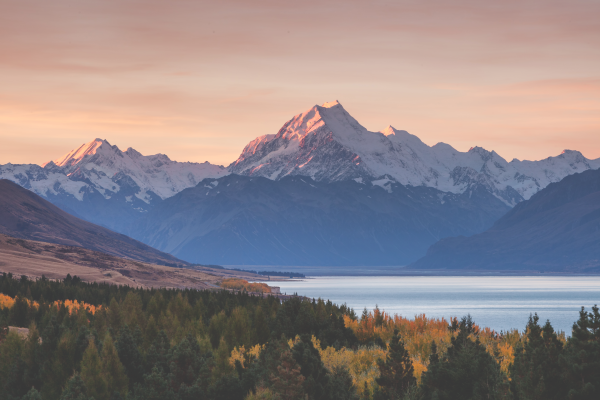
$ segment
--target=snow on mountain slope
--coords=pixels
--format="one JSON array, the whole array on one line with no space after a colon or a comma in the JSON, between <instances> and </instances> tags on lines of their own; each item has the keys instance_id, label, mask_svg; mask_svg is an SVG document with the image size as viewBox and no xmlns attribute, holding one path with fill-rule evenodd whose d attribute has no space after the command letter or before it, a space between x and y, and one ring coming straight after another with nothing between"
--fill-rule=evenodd
<instances>
[{"instance_id":1,"label":"snow on mountain slope","mask_svg":"<svg viewBox=\"0 0 600 400\"><path fill-rule=\"evenodd\" d=\"M550 183L558 181L570 174L600 168L600 160L587 160L580 152L567 150L558 156L539 161L524 161L514 160L509 163L495 152L476 147L461 153L445 143L428 146L415 136L390 126L382 132L370 132L359 123L335 100L313 108L296 116L286 123L276 135L265 135L254 140L246 147L238 159L227 168L231 173L265 177L276 180L288 175L302 175L323 181L359 180L378 181L390 179L404 185L433 187L446 192L463 193L477 185L481 185L507 204L514 205L523 199L527 199Z\"/></svg>"},{"instance_id":2,"label":"snow on mountain slope","mask_svg":"<svg viewBox=\"0 0 600 400\"><path fill-rule=\"evenodd\" d=\"M8 179L44 197L63 209L90 221L123 232L128 224L142 213L146 212L158 202L172 196L184 189L194 186L205 178L217 178L228 173L224 167L206 163L175 162L163 154L144 156L132 148L122 151L101 138L83 145L61 157L40 166L32 164L26 165L18 165L8 164L0 166L0 178Z\"/></svg>"},{"instance_id":3,"label":"snow on mountain slope","mask_svg":"<svg viewBox=\"0 0 600 400\"><path fill-rule=\"evenodd\" d=\"M135 196L148 203L152 192L162 199L169 197L188 187L194 186L205 178L219 177L227 172L224 168L207 162L203 163L177 162L171 160L164 154L144 156L130 147L123 153L117 146L113 146L105 140L97 139L72 151L60 158L43 164L44 169L62 172L72 180L91 182L94 188L106 197L118 191L123 184L137 188Z\"/></svg>"},{"instance_id":4,"label":"snow on mountain slope","mask_svg":"<svg viewBox=\"0 0 600 400\"><path fill-rule=\"evenodd\" d=\"M10 164L0 165L0 179L8 179L33 192L44 197L51 195L67 194L80 201L83 200L84 192L84 188L88 186L86 182L71 180L68 176L61 172L48 170L34 164Z\"/></svg>"}]
</instances>

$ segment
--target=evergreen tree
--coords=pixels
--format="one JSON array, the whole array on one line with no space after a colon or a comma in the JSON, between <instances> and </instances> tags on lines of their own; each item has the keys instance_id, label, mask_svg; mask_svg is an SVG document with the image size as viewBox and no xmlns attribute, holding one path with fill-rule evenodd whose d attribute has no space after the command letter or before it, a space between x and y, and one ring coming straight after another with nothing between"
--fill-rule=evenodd
<instances>
[{"instance_id":1,"label":"evergreen tree","mask_svg":"<svg viewBox=\"0 0 600 400\"><path fill-rule=\"evenodd\" d=\"M232 374L228 374L220 378L216 383L212 391L215 399L222 400L243 400L245 393L243 390L242 385L239 379L236 375Z\"/></svg>"},{"instance_id":2,"label":"evergreen tree","mask_svg":"<svg viewBox=\"0 0 600 400\"><path fill-rule=\"evenodd\" d=\"M330 397L329 375L321 360L319 352L314 347L310 336L306 335L302 335L301 340L295 344L292 350L292 354L295 360L301 368L301 373L305 379L303 383L304 392L308 395L309 399L322 400Z\"/></svg>"},{"instance_id":3,"label":"evergreen tree","mask_svg":"<svg viewBox=\"0 0 600 400\"><path fill-rule=\"evenodd\" d=\"M23 382L28 386L34 386L41 387L41 372L42 356L39 331L35 322L32 322L29 328L29 333L23 347L22 354L22 358L24 363Z\"/></svg>"},{"instance_id":4,"label":"evergreen tree","mask_svg":"<svg viewBox=\"0 0 600 400\"><path fill-rule=\"evenodd\" d=\"M358 400L359 398L356 388L353 383L353 380L347 368L343 367L334 368L330 377L330 400Z\"/></svg>"},{"instance_id":5,"label":"evergreen tree","mask_svg":"<svg viewBox=\"0 0 600 400\"><path fill-rule=\"evenodd\" d=\"M404 348L404 344L399 335L398 330L395 330L392 338L389 344L388 352L385 361L380 359L376 361L380 372L380 377L376 380L378 384L383 390L385 394L391 398L396 398L401 396L408 391L409 387L416 385L416 380L414 376L414 369L407 350Z\"/></svg>"},{"instance_id":6,"label":"evergreen tree","mask_svg":"<svg viewBox=\"0 0 600 400\"><path fill-rule=\"evenodd\" d=\"M515 359L511 369L513 393L516 399L564 399L566 395L566 387L562 379L562 373L558 361L563 349L563 344L558 338L551 325L548 321L543 328L538 325L539 318L537 314L530 316L527 328L527 339L525 345L516 349Z\"/></svg>"},{"instance_id":7,"label":"evergreen tree","mask_svg":"<svg viewBox=\"0 0 600 400\"><path fill-rule=\"evenodd\" d=\"M115 332L121 329L122 323L122 317L119 304L115 298L113 297L111 300L108 308L107 317L109 327Z\"/></svg>"},{"instance_id":8,"label":"evergreen tree","mask_svg":"<svg viewBox=\"0 0 600 400\"><path fill-rule=\"evenodd\" d=\"M234 367L229 363L229 359L231 352L229 347L224 338L222 338L219 345L217 351L213 353L214 355L214 366L212 372L214 378L218 379L222 376L230 374L234 371Z\"/></svg>"},{"instance_id":9,"label":"evergreen tree","mask_svg":"<svg viewBox=\"0 0 600 400\"><path fill-rule=\"evenodd\" d=\"M600 398L600 315L598 306L594 305L591 312L586 312L584 307L582 307L578 321L573 325L572 335L565 348L564 356L561 360L561 365L564 366L567 383L569 388L568 397L569 400L588 400Z\"/></svg>"},{"instance_id":10,"label":"evergreen tree","mask_svg":"<svg viewBox=\"0 0 600 400\"><path fill-rule=\"evenodd\" d=\"M269 340L270 332L267 319L263 310L261 306L257 306L255 310L254 317L254 328L256 332L256 339L259 344L263 345Z\"/></svg>"},{"instance_id":11,"label":"evergreen tree","mask_svg":"<svg viewBox=\"0 0 600 400\"><path fill-rule=\"evenodd\" d=\"M79 375L75 374L68 382L60 397L60 400L92 400L92 398L87 395L87 390L85 385L83 381Z\"/></svg>"},{"instance_id":12,"label":"evergreen tree","mask_svg":"<svg viewBox=\"0 0 600 400\"><path fill-rule=\"evenodd\" d=\"M29 320L30 308L27 299L21 296L16 296L14 304L10 310L9 319L11 325L19 327L27 327L29 324Z\"/></svg>"},{"instance_id":13,"label":"evergreen tree","mask_svg":"<svg viewBox=\"0 0 600 400\"><path fill-rule=\"evenodd\" d=\"M121 362L125 368L128 378L129 378L130 388L136 383L141 382L143 375L143 359L132 334L127 325L125 325L121 330L118 340L116 343L116 348Z\"/></svg>"},{"instance_id":14,"label":"evergreen tree","mask_svg":"<svg viewBox=\"0 0 600 400\"><path fill-rule=\"evenodd\" d=\"M154 367L150 374L145 375L144 378L143 384L135 384L135 394L134 399L139 400L178 400L176 395L171 386L167 375L157 367Z\"/></svg>"},{"instance_id":15,"label":"evergreen tree","mask_svg":"<svg viewBox=\"0 0 600 400\"><path fill-rule=\"evenodd\" d=\"M106 383L108 392L112 397L116 391L122 398L126 397L129 385L125 369L120 360L112 338L109 333L107 333L104 340L101 353L102 365L102 373Z\"/></svg>"},{"instance_id":16,"label":"evergreen tree","mask_svg":"<svg viewBox=\"0 0 600 400\"><path fill-rule=\"evenodd\" d=\"M157 335L149 349L145 357L145 367L144 369L146 373L150 373L157 366L161 372L169 372L169 366L168 359L170 348L170 343L165 331L161 330Z\"/></svg>"},{"instance_id":17,"label":"evergreen tree","mask_svg":"<svg viewBox=\"0 0 600 400\"><path fill-rule=\"evenodd\" d=\"M226 326L227 318L223 310L221 312L213 316L210 321L208 331L209 337L213 348L219 347L220 343L222 337Z\"/></svg>"},{"instance_id":18,"label":"evergreen tree","mask_svg":"<svg viewBox=\"0 0 600 400\"><path fill-rule=\"evenodd\" d=\"M39 392L33 387L22 397L22 399L20 400L42 400L42 398Z\"/></svg>"},{"instance_id":19,"label":"evergreen tree","mask_svg":"<svg viewBox=\"0 0 600 400\"><path fill-rule=\"evenodd\" d=\"M458 336L451 338L451 344L445 357L440 359L435 348L433 348L428 369L423 375L420 389L421 395L424 399L451 400L457 399L466 400L491 399L489 400L507 398L508 392L504 378L499 366L493 358L486 350L477 337L477 331L469 315L463 318L460 323L453 323L452 330L458 330Z\"/></svg>"},{"instance_id":20,"label":"evergreen tree","mask_svg":"<svg viewBox=\"0 0 600 400\"><path fill-rule=\"evenodd\" d=\"M224 332L224 336L230 347L240 346L251 347L254 343L254 338L251 321L244 307L236 307L232 312L229 318Z\"/></svg>"},{"instance_id":21,"label":"evergreen tree","mask_svg":"<svg viewBox=\"0 0 600 400\"><path fill-rule=\"evenodd\" d=\"M81 365L81 377L87 389L87 394L97 400L108 400L109 394L105 377L103 373L101 361L96 347L94 341L90 339L88 347L84 353Z\"/></svg>"},{"instance_id":22,"label":"evergreen tree","mask_svg":"<svg viewBox=\"0 0 600 400\"><path fill-rule=\"evenodd\" d=\"M204 362L199 345L196 339L189 335L173 348L169 358L170 366L170 373L171 385L174 390L178 390L181 386L190 387L197 383L201 386L202 382L197 381L200 375ZM204 377L204 381L208 381L208 377Z\"/></svg>"}]
</instances>

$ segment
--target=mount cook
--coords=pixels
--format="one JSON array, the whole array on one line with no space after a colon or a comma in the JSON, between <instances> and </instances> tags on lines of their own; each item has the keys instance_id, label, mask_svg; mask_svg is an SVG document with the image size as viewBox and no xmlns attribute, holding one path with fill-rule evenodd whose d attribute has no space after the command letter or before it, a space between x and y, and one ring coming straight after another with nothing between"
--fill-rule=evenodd
<instances>
[{"instance_id":1,"label":"mount cook","mask_svg":"<svg viewBox=\"0 0 600 400\"><path fill-rule=\"evenodd\" d=\"M359 124L337 101L313 107L285 123L278 133L259 137L249 143L236 161L226 168L208 163L185 163L172 161L164 154L144 156L132 148L122 151L105 140L97 139L41 166L8 164L0 166L0 178L8 179L40 195L64 210L84 219L133 236L177 255L177 248L183 248L189 238L178 244L167 237L183 237L181 223L170 226L165 213L152 213L160 205L161 210L176 203L173 197L188 190L202 190L230 174L274 180L273 193L278 193L272 201L296 202L289 185L304 185L311 180L323 196L331 196L332 190L325 186L338 182L353 181L352 193L363 187L366 191L378 187L390 197L384 208L406 204L406 195L414 201L410 205L416 220L401 228L405 235L408 226L419 226L433 216L444 219L446 201L455 214L439 226L426 225L431 231L416 248L424 254L426 248L446 235L470 235L484 231L513 206L529 198L549 184L575 173L600 168L600 159L588 160L578 151L565 150L562 154L539 161L506 161L495 152L476 147L461 153L443 142L429 147L416 136L390 126L382 132L371 132ZM235 193L241 197L231 209L219 207L217 216L213 215L194 238L195 243L202 243L202 238L227 229L234 233L239 226L228 225L240 213L247 215L251 203L239 206L252 194L253 184L244 180L246 189ZM399 263L415 261L420 255L401 256L403 245L391 250L387 248L386 263L397 255ZM161 225L161 239L139 230L153 218ZM259 251L268 250L276 236L268 235L253 241L252 247ZM477 223L456 224L451 230L448 221L457 221L469 214L479 216ZM383 249L375 244L363 250L375 254ZM299 220L291 217L285 230L293 229ZM276 183L293 176L305 177L310 180L287 179L283 186ZM419 208L420 196L427 196L427 207ZM280 249L276 259L285 261L286 253ZM319 261L300 257L297 261L314 263ZM326 254L338 254L340 249L332 249ZM272 210L280 212L285 209L274 205ZM230 240L246 240L234 234ZM332 241L324 240L322 246L331 246ZM367 227L359 224L352 227L359 230ZM229 261L214 254L225 265ZM263 257L259 263L268 263L268 257ZM300 240L301 229L293 239ZM438 206L432 207L431 197ZM351 212L343 218L353 218ZM385 212L370 208L380 214Z\"/></svg>"},{"instance_id":2,"label":"mount cook","mask_svg":"<svg viewBox=\"0 0 600 400\"><path fill-rule=\"evenodd\" d=\"M478 147L471 148L468 152L459 152L448 144L440 143L430 147L415 136L391 126L380 132L371 132L358 123L338 102L334 101L311 109L294 117L284 125L276 135L261 136L248 144L238 159L228 167L230 172L242 175L261 176L276 180L288 175L305 175L319 181L367 180L383 186L392 181L408 186L425 186L452 193L465 193L474 185L482 185L491 193L510 206L529 198L550 183L559 181L570 174L600 168L600 159L588 160L578 151L565 150L561 155L538 161L521 161L514 159L509 163L495 152Z\"/></svg>"}]
</instances>

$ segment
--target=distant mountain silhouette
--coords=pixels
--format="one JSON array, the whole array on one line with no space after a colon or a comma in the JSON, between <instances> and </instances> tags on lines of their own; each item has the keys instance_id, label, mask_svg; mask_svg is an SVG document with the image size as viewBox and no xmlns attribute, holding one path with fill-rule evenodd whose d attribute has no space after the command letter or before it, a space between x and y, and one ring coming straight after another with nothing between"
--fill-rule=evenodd
<instances>
[{"instance_id":1,"label":"distant mountain silhouette","mask_svg":"<svg viewBox=\"0 0 600 400\"><path fill-rule=\"evenodd\" d=\"M162 202L131 226L131 236L161 250L166 251L188 261L225 265L363 266L378 265L405 265L421 257L429 246L441 238L464 233L474 234L486 229L510 208L480 185L463 194L445 193L433 188L405 186L389 180L382 180L375 184L350 180L339 182L316 181L308 177L290 176L275 181L262 177L241 176L232 174L218 179L206 179L195 187L186 189Z\"/></svg>"},{"instance_id":2,"label":"distant mountain silhouette","mask_svg":"<svg viewBox=\"0 0 600 400\"><path fill-rule=\"evenodd\" d=\"M551 184L526 201L520 203L495 223L493 227L483 233L468 237L452 237L440 240L429 248L426 256L411 265L412 268L445 269L533 270L574 272L600 272L600 170L590 170L581 173L568 176L559 182Z\"/></svg>"},{"instance_id":3,"label":"distant mountain silhouette","mask_svg":"<svg viewBox=\"0 0 600 400\"><path fill-rule=\"evenodd\" d=\"M163 265L187 265L187 263L126 236L77 218L63 211L34 193L8 180L2 179L0 183L0 233L17 238L41 241L72 246L78 246L116 256Z\"/></svg>"}]
</instances>

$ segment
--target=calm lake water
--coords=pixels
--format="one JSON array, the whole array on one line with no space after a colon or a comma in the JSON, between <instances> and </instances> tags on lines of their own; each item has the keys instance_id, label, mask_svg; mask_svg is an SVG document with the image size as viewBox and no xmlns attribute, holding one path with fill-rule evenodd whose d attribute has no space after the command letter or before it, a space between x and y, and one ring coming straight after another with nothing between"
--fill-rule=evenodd
<instances>
[{"instance_id":1,"label":"calm lake water","mask_svg":"<svg viewBox=\"0 0 600 400\"><path fill-rule=\"evenodd\" d=\"M600 304L600 276L552 277L508 276L373 276L348 277L342 276L326 277L271 283L280 286L282 292L293 293L313 298L329 299L336 304L346 303L359 315L365 307L370 310L377 305L386 312L412 318L416 314L424 313L430 317L460 317L470 314L478 325L489 327L497 331L516 328L522 331L525 327L530 313L537 312L542 322L549 318L556 331L561 330L570 335L572 325L578 319L580 307L584 305L588 311L595 304Z\"/></svg>"}]
</instances>

